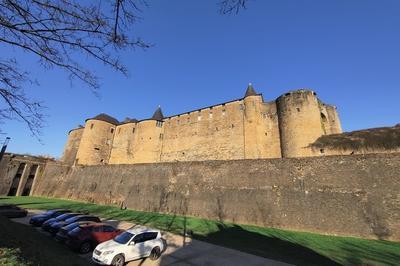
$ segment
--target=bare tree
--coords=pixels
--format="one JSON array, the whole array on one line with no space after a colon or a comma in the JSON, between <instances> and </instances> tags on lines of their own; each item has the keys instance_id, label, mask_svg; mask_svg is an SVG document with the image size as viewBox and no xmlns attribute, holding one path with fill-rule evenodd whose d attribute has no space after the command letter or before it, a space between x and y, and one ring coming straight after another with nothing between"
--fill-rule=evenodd
<instances>
[{"instance_id":1,"label":"bare tree","mask_svg":"<svg viewBox=\"0 0 400 266\"><path fill-rule=\"evenodd\" d=\"M247 4L249 0L221 0L218 4L220 9L220 13L223 14L228 14L235 13L237 14L241 11L239 10L245 9L247 8Z\"/></svg>"},{"instance_id":2,"label":"bare tree","mask_svg":"<svg viewBox=\"0 0 400 266\"><path fill-rule=\"evenodd\" d=\"M119 72L126 75L128 71L116 55L122 50L132 48L148 48L149 45L140 39L132 36L132 31L128 30L133 23L139 19L138 14L141 7L146 5L145 1L135 0L110 0L105 2L97 1L51 0L0 0L0 43L23 50L36 56L43 67L48 68L57 67L66 71L70 79L77 79L85 83L95 92L99 87L98 79L90 68L85 67L81 55L97 60ZM25 122L32 133L37 136L42 125L43 117L41 113L42 105L26 96L24 89L24 84L34 82L27 73L20 69L15 58L0 58L0 95L6 107L0 109L0 119L19 119Z\"/></svg>"},{"instance_id":3,"label":"bare tree","mask_svg":"<svg viewBox=\"0 0 400 266\"><path fill-rule=\"evenodd\" d=\"M119 51L134 48L149 48L149 44L134 36L131 25L141 18L137 15L146 4L145 0L116 0L94 1L64 0L0 0L0 44L22 50L37 57L40 65L46 68L58 68L66 71L70 79L77 79L88 85L95 93L99 87L98 79L91 69L85 66L83 58L87 57L99 61L126 76L127 70L117 56ZM24 89L26 85L36 83L27 72L21 70L15 58L4 58L0 57L0 97L5 107L0 107L0 123L7 119L17 119L25 122L32 134L38 136L43 123L42 104L27 96ZM220 11L222 14L237 13L246 6L247 0L219 0Z\"/></svg>"}]
</instances>

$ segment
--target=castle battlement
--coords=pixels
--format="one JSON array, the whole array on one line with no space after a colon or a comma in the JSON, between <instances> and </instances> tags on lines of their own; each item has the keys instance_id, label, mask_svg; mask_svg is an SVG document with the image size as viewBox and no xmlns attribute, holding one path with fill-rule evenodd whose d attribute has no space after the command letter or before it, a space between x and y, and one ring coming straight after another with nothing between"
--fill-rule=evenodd
<instances>
[{"instance_id":1,"label":"castle battlement","mask_svg":"<svg viewBox=\"0 0 400 266\"><path fill-rule=\"evenodd\" d=\"M317 155L309 146L323 135L342 133L341 126L336 107L322 102L313 91L306 89L294 90L281 95L275 100L265 102L262 95L257 93L250 83L243 98L238 99L171 116L165 117L159 106L151 118L140 120L128 118L121 122L106 114L100 114L85 121L85 125L71 130L68 135L68 139L62 159L65 163L72 164L92 165L101 164L125 164L182 161L217 160L276 158L311 156Z\"/></svg>"}]
</instances>

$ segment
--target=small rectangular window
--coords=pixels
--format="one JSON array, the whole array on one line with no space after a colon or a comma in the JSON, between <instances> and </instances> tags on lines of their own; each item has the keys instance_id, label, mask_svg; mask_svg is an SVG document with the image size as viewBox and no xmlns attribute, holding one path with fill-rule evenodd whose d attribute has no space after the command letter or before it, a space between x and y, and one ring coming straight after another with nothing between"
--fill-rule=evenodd
<instances>
[{"instance_id":1,"label":"small rectangular window","mask_svg":"<svg viewBox=\"0 0 400 266\"><path fill-rule=\"evenodd\" d=\"M135 133L135 128L133 128L132 131L132 133Z\"/></svg>"},{"instance_id":2,"label":"small rectangular window","mask_svg":"<svg viewBox=\"0 0 400 266\"><path fill-rule=\"evenodd\" d=\"M156 124L157 127L162 127L163 122L161 121L157 121Z\"/></svg>"},{"instance_id":3,"label":"small rectangular window","mask_svg":"<svg viewBox=\"0 0 400 266\"><path fill-rule=\"evenodd\" d=\"M93 129L94 125L95 124L91 124L90 129Z\"/></svg>"},{"instance_id":4,"label":"small rectangular window","mask_svg":"<svg viewBox=\"0 0 400 266\"><path fill-rule=\"evenodd\" d=\"M110 132L111 130L111 133L114 133L114 128L111 128Z\"/></svg>"},{"instance_id":5,"label":"small rectangular window","mask_svg":"<svg viewBox=\"0 0 400 266\"><path fill-rule=\"evenodd\" d=\"M163 134L160 134L159 137L160 140L164 139L163 138Z\"/></svg>"}]
</instances>

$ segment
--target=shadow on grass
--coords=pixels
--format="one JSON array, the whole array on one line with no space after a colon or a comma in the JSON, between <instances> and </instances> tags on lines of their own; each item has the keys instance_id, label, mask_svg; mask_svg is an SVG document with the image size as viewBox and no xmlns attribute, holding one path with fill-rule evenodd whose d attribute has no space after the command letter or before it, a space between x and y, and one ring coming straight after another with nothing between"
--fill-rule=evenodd
<instances>
[{"instance_id":1,"label":"shadow on grass","mask_svg":"<svg viewBox=\"0 0 400 266\"><path fill-rule=\"evenodd\" d=\"M373 242L375 243L374 248L366 248L365 245L359 244L352 242L353 243L344 242L340 247L344 254L351 254L351 257L344 258L347 264L352 265L361 265L365 266L374 265L390 265L395 266L399 265L400 259L400 255L399 251L400 245L399 243L397 249L393 248L393 243L387 241L377 240ZM363 258L362 260L359 258Z\"/></svg>"},{"instance_id":2,"label":"shadow on grass","mask_svg":"<svg viewBox=\"0 0 400 266\"><path fill-rule=\"evenodd\" d=\"M87 261L81 258L65 247L54 242L54 239L48 237L38 232L31 227L11 221L4 217L0 217L0 254L2 249L8 249L14 251L15 258L12 258L12 263L7 265L41 265L45 266L49 265L68 266L73 265L80 266L87 265Z\"/></svg>"},{"instance_id":3,"label":"shadow on grass","mask_svg":"<svg viewBox=\"0 0 400 266\"><path fill-rule=\"evenodd\" d=\"M310 249L303 246L274 237L270 237L256 233L248 231L237 225L227 227L222 224L218 226L219 230L217 232L211 233L205 236L195 234L193 238L200 240L227 247L271 259L291 264L300 265L340 265L335 262L317 253Z\"/></svg>"}]
</instances>

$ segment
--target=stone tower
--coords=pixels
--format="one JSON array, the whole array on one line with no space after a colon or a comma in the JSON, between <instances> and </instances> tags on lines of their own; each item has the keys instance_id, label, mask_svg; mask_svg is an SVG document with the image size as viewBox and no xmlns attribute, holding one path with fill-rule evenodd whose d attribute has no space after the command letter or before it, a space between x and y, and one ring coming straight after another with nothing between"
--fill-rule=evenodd
<instances>
[{"instance_id":1,"label":"stone tower","mask_svg":"<svg viewBox=\"0 0 400 266\"><path fill-rule=\"evenodd\" d=\"M279 127L281 144L282 158L296 157L311 156L313 155L309 145L321 136L325 134L321 111L321 104L317 98L315 92L308 90L301 89L296 91L289 92L277 98L276 102L277 104Z\"/></svg>"},{"instance_id":2,"label":"stone tower","mask_svg":"<svg viewBox=\"0 0 400 266\"><path fill-rule=\"evenodd\" d=\"M115 132L116 125L120 124L117 119L105 114L100 114L92 118L87 119L85 124L76 158L76 164L82 164L89 165L106 164L108 163L111 151L113 139Z\"/></svg>"}]
</instances>

